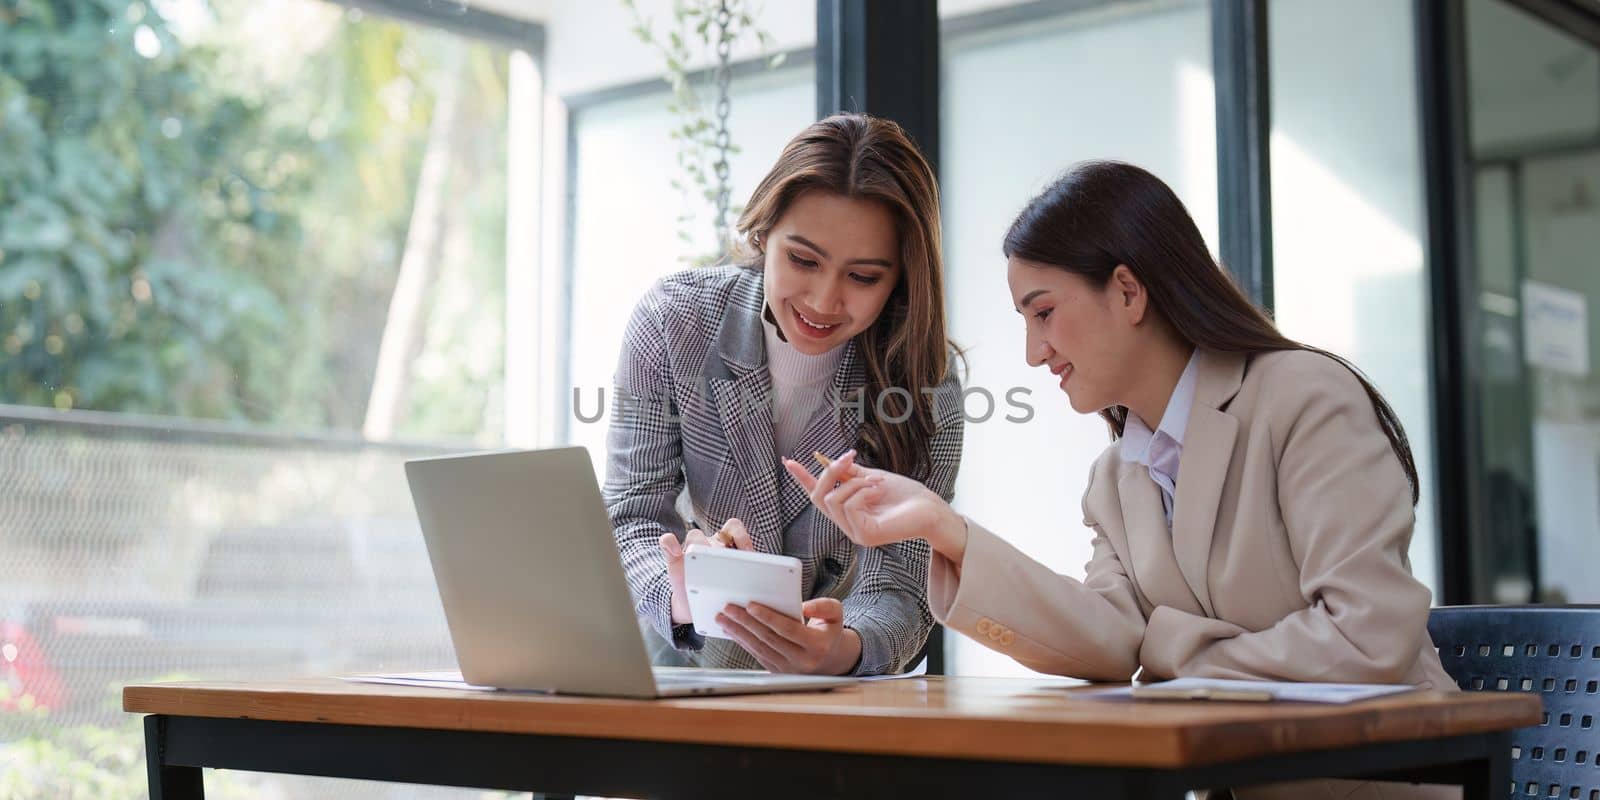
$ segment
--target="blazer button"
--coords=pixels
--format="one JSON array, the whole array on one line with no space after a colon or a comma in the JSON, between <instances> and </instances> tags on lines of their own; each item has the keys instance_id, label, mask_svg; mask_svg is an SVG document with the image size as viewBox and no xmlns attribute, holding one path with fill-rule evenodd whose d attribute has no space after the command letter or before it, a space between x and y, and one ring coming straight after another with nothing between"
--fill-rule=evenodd
<instances>
[{"instance_id":1,"label":"blazer button","mask_svg":"<svg viewBox=\"0 0 1600 800\"><path fill-rule=\"evenodd\" d=\"M988 636L991 641L1000 641L1007 629L995 624L988 633Z\"/></svg>"},{"instance_id":2,"label":"blazer button","mask_svg":"<svg viewBox=\"0 0 1600 800\"><path fill-rule=\"evenodd\" d=\"M1009 646L1013 644L1015 640L1015 633L1011 630L1006 630L1003 634L1000 640L1000 643L1005 646Z\"/></svg>"},{"instance_id":3,"label":"blazer button","mask_svg":"<svg viewBox=\"0 0 1600 800\"><path fill-rule=\"evenodd\" d=\"M976 624L976 632L980 634L988 634L992 628L993 624L991 620L987 618L980 618Z\"/></svg>"}]
</instances>

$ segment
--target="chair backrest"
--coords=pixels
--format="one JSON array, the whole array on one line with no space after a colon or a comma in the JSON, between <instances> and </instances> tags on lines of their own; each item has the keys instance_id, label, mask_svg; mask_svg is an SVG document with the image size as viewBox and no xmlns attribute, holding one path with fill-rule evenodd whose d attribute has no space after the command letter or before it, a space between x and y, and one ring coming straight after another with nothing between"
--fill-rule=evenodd
<instances>
[{"instance_id":1,"label":"chair backrest","mask_svg":"<svg viewBox=\"0 0 1600 800\"><path fill-rule=\"evenodd\" d=\"M1600 800L1600 606L1460 606L1433 609L1428 630L1446 671L1466 691L1509 691L1537 693L1544 702L1544 715L1540 725L1515 731L1512 737L1511 796Z\"/></svg>"}]
</instances>

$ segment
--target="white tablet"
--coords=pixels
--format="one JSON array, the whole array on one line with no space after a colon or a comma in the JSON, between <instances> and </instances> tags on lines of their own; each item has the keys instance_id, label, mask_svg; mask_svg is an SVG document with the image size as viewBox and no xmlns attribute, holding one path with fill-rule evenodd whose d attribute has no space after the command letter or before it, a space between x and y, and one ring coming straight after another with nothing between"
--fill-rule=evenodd
<instances>
[{"instance_id":1,"label":"white tablet","mask_svg":"<svg viewBox=\"0 0 1600 800\"><path fill-rule=\"evenodd\" d=\"M797 620L802 619L801 563L797 558L695 544L685 550L685 581L690 609L696 632L707 637L730 638L716 621L716 616L729 604L746 606L754 601Z\"/></svg>"}]
</instances>

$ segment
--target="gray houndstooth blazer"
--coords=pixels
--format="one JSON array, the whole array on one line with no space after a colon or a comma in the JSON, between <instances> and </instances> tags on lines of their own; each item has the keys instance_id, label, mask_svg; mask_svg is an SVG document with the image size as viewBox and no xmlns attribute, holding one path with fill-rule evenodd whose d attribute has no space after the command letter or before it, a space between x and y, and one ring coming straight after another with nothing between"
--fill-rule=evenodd
<instances>
[{"instance_id":1,"label":"gray houndstooth blazer","mask_svg":"<svg viewBox=\"0 0 1600 800\"><path fill-rule=\"evenodd\" d=\"M671 625L669 583L658 540L665 530L682 537L690 523L712 532L733 516L746 523L757 551L794 556L803 564L802 587L805 598L836 597L843 602L846 625L859 633L863 649L856 675L902 672L921 650L933 625L926 594L929 547L921 540L878 548L858 548L811 505L805 493L783 469L775 450L762 318L765 305L762 272L743 266L682 271L661 279L638 304L627 327L618 366L603 494L639 617L658 662L730 668L759 668L754 659L733 641L698 637L688 625ZM926 485L948 501L952 497L962 448L963 418L959 384L953 371L932 398L936 422ZM840 414L831 401L813 418L793 457L808 464L813 450L835 455L858 444L859 415L847 405ZM847 344L832 383L835 398L865 384L865 370L854 341ZM678 499L686 487L691 520L679 512Z\"/></svg>"}]
</instances>

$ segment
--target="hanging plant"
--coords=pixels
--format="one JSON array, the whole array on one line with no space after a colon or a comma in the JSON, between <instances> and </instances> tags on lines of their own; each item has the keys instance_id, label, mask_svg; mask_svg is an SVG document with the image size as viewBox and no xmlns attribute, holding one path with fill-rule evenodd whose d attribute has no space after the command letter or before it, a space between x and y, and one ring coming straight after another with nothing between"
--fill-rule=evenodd
<instances>
[{"instance_id":1,"label":"hanging plant","mask_svg":"<svg viewBox=\"0 0 1600 800\"><path fill-rule=\"evenodd\" d=\"M658 34L651 20L643 15L635 0L620 0L634 18L633 34L663 57L663 79L672 91L667 107L675 119L670 135L677 148L676 159L678 171L670 183L683 200L677 220L679 239L687 249L695 243L693 232L704 206L711 206L714 250L682 255L679 260L697 267L718 263L727 258L731 223L743 209L729 203L729 157L740 150L732 141L727 122L730 107L731 51L740 40L753 36L765 54L772 46L774 37L755 26L751 4L742 0L673 0L671 25ZM697 83L691 66L711 53L715 55L714 67ZM768 70L782 65L784 55L763 56Z\"/></svg>"}]
</instances>

